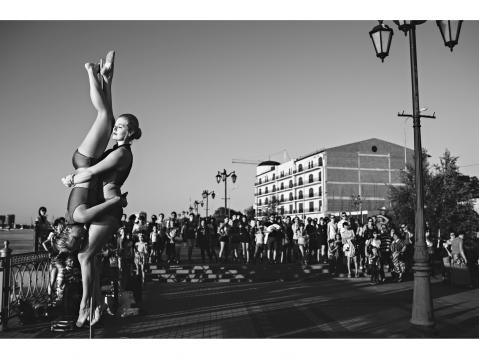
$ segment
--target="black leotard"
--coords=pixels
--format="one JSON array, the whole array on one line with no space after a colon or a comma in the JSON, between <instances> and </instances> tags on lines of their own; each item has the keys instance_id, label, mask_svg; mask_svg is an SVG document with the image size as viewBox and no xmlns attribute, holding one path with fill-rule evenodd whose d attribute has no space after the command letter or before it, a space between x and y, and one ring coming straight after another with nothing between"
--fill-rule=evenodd
<instances>
[{"instance_id":1,"label":"black leotard","mask_svg":"<svg viewBox=\"0 0 479 359\"><path fill-rule=\"evenodd\" d=\"M95 175L89 182L89 187L74 187L70 192L67 207L66 219L69 224L75 223L73 216L75 209L80 205L84 204L91 206L98 204L100 202L99 189L98 187L99 183L98 179ZM77 149L74 153L72 159L72 164L75 169L94 166L98 161L97 159L83 155Z\"/></svg>"},{"instance_id":2,"label":"black leotard","mask_svg":"<svg viewBox=\"0 0 479 359\"><path fill-rule=\"evenodd\" d=\"M117 185L115 186L121 187L126 180L132 168L133 160L130 164L125 170L114 169L102 174L101 179L100 179L104 187L105 186L111 183ZM130 144L123 144L119 146L117 145L103 153L99 160L100 161L107 157L111 153L116 150L123 148L131 153ZM122 208L116 208L112 211L112 215L120 221L122 216L123 212Z\"/></svg>"}]
</instances>

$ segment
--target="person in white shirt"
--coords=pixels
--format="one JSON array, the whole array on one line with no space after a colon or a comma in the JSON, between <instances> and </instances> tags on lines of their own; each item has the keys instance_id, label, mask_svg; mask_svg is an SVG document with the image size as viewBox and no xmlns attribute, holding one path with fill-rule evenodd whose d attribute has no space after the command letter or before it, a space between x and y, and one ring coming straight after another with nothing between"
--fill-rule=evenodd
<instances>
[{"instance_id":1,"label":"person in white shirt","mask_svg":"<svg viewBox=\"0 0 479 359\"><path fill-rule=\"evenodd\" d=\"M341 216L341 218L337 225L338 230L340 233L341 234L345 227L342 225L346 222L348 222L348 218L347 217L346 212L342 212L340 218Z\"/></svg>"}]
</instances>

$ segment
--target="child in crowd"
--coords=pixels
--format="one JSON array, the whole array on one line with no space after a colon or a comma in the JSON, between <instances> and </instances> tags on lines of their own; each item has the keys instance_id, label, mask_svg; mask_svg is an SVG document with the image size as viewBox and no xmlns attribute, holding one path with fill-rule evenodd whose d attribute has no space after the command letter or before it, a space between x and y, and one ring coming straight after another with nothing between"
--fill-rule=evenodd
<instances>
[{"instance_id":1,"label":"child in crowd","mask_svg":"<svg viewBox=\"0 0 479 359\"><path fill-rule=\"evenodd\" d=\"M152 230L150 234L151 252L151 254L149 258L149 262L150 264L155 263L157 263L158 255L158 251L159 235L158 228L155 223L152 227Z\"/></svg>"},{"instance_id":2,"label":"child in crowd","mask_svg":"<svg viewBox=\"0 0 479 359\"><path fill-rule=\"evenodd\" d=\"M368 253L368 266L371 277L371 283L374 284L379 284L380 282L379 274L380 270L380 261L379 250L378 248L374 246L370 246L370 249Z\"/></svg>"},{"instance_id":3,"label":"child in crowd","mask_svg":"<svg viewBox=\"0 0 479 359\"><path fill-rule=\"evenodd\" d=\"M341 237L339 233L337 233L334 238L328 240L328 256L330 267L330 273L334 273L335 276L338 276L340 274L341 264L340 266L341 252Z\"/></svg>"},{"instance_id":4,"label":"child in crowd","mask_svg":"<svg viewBox=\"0 0 479 359\"><path fill-rule=\"evenodd\" d=\"M304 223L300 223L298 228L296 231L296 235L297 241L301 255L301 259L303 260L304 264L307 264L307 255L306 250L308 242L308 237L305 230L305 225Z\"/></svg>"},{"instance_id":5,"label":"child in crowd","mask_svg":"<svg viewBox=\"0 0 479 359\"><path fill-rule=\"evenodd\" d=\"M49 234L47 239L42 243L43 248L50 254L50 280L47 291L51 299L52 299L54 285L57 279L58 272L62 269L62 265L57 261L57 257L59 252L55 244L56 238L61 234L65 227L65 223L63 218L59 218L55 220L53 225L54 231Z\"/></svg>"},{"instance_id":6,"label":"child in crowd","mask_svg":"<svg viewBox=\"0 0 479 359\"><path fill-rule=\"evenodd\" d=\"M143 284L145 281L145 277L146 269L145 267L148 262L148 244L145 239L145 236L143 232L138 232L138 237L139 241L135 243L135 257L136 273L138 276L141 275Z\"/></svg>"},{"instance_id":7,"label":"child in crowd","mask_svg":"<svg viewBox=\"0 0 479 359\"><path fill-rule=\"evenodd\" d=\"M264 231L264 226L262 225L258 225L255 234L255 245L254 262L255 262L261 257L262 262L263 260L263 249L265 236Z\"/></svg>"}]
</instances>

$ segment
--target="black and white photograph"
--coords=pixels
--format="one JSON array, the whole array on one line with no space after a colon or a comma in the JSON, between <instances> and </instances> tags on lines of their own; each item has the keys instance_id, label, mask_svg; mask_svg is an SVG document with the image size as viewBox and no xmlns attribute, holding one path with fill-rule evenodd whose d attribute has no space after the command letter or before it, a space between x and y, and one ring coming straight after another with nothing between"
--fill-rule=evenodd
<instances>
[{"instance_id":1,"label":"black and white photograph","mask_svg":"<svg viewBox=\"0 0 479 359\"><path fill-rule=\"evenodd\" d=\"M479 159L478 155L479 31L479 12L446 13L408 14L416 20L389 20L409 15L392 11L342 15L340 7L329 15L288 12L267 16L264 8L249 12L192 15L191 10L153 13L108 15L109 6L84 3L91 11L56 13L13 12L0 17L0 307L0 339L25 339L79 339L90 340L119 339L150 339L148 348L159 348L170 339L243 339L239 342L201 342L213 357L255 352L252 339L277 339L259 342L262 346L301 347L303 342L319 350L318 355L354 355L354 345L364 345L369 357L408 349L410 339L463 339L450 344L458 347L479 338ZM302 354L288 347L277 356ZM173 341L176 350L190 342Z\"/></svg>"}]
</instances>

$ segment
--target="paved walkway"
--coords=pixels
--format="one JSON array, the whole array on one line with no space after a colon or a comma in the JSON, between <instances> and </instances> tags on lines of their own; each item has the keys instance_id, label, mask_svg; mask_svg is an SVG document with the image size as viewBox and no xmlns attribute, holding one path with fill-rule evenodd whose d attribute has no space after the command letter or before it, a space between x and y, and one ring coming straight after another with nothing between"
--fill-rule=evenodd
<instances>
[{"instance_id":1,"label":"paved walkway","mask_svg":"<svg viewBox=\"0 0 479 359\"><path fill-rule=\"evenodd\" d=\"M469 289L453 288L436 280L432 284L436 325L433 331L423 332L409 324L411 310L412 282L394 283L372 286L367 279L330 278L311 281L256 283L236 283L172 284L146 283L140 315L135 317L106 319L95 331L95 338L404 338L427 337L458 338L479 338L479 289ZM0 337L19 338L88 338L88 329L65 333L51 333L46 324L0 333Z\"/></svg>"}]
</instances>

